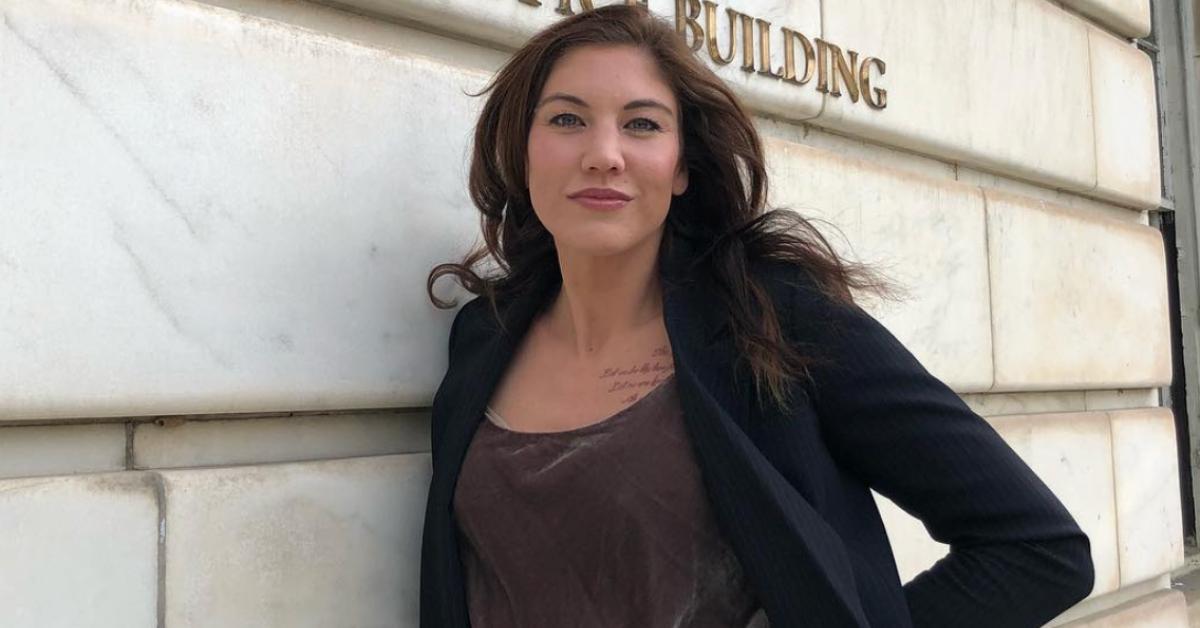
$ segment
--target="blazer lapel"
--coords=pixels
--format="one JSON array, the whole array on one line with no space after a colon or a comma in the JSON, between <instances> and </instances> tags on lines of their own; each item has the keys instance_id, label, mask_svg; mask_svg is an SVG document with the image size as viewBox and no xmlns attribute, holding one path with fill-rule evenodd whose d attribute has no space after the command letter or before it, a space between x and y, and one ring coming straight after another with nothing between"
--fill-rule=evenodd
<instances>
[{"instance_id":1,"label":"blazer lapel","mask_svg":"<svg viewBox=\"0 0 1200 628\"><path fill-rule=\"evenodd\" d=\"M858 595L851 565L842 540L813 507L761 453L742 426L750 420L792 421L788 416L762 416L752 397L753 385L733 367L738 356L728 325L716 318L711 293L694 280L664 282L664 319L673 351L677 384L686 426L714 514L773 623L791 626L795 618L806 617L805 626L868 626ZM666 274L678 276L689 260L669 256ZM684 257L695 250L685 246L675 250Z\"/></svg>"}]
</instances>

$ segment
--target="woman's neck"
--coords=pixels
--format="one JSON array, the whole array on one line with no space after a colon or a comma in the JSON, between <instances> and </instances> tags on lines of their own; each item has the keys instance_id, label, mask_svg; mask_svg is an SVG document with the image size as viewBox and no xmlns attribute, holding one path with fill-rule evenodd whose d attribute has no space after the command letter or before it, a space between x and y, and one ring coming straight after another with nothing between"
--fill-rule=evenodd
<instances>
[{"instance_id":1,"label":"woman's neck","mask_svg":"<svg viewBox=\"0 0 1200 628\"><path fill-rule=\"evenodd\" d=\"M575 358L586 361L604 356L606 349L620 345L620 339L630 336L650 325L660 324L662 313L662 293L657 270L658 247L656 242L651 246L637 247L620 255L604 256L584 255L560 250L558 256L563 280L562 288L548 312L546 323L551 334L570 348Z\"/></svg>"}]
</instances>

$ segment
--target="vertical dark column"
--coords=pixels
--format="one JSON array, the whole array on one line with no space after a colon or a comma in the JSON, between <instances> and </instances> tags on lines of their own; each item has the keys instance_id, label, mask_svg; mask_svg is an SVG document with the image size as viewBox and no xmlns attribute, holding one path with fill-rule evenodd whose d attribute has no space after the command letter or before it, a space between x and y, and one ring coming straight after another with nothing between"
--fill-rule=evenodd
<instances>
[{"instance_id":1,"label":"vertical dark column","mask_svg":"<svg viewBox=\"0 0 1200 628\"><path fill-rule=\"evenodd\" d=\"M1175 426L1184 533L1185 538L1190 537L1190 544L1195 545L1196 531L1195 502L1193 494L1190 448L1191 442L1187 406L1186 375L1179 303L1178 260L1174 212L1162 212L1159 216L1159 228L1163 238L1166 261L1172 354L1172 381L1170 387L1170 397Z\"/></svg>"},{"instance_id":2,"label":"vertical dark column","mask_svg":"<svg viewBox=\"0 0 1200 628\"><path fill-rule=\"evenodd\" d=\"M1200 230L1196 201L1200 194L1200 87L1196 73L1195 58L1198 43L1193 39L1195 27L1194 0L1151 0L1152 31L1149 36L1135 42L1153 61L1159 111L1160 152L1162 169L1162 200L1158 209L1150 212L1150 224L1159 228L1163 236L1168 276L1173 375L1171 386L1165 390L1175 420L1179 451L1178 457L1185 543L1194 548L1197 544L1197 492L1200 483L1200 402L1189 403L1188 392L1200 390Z\"/></svg>"}]
</instances>

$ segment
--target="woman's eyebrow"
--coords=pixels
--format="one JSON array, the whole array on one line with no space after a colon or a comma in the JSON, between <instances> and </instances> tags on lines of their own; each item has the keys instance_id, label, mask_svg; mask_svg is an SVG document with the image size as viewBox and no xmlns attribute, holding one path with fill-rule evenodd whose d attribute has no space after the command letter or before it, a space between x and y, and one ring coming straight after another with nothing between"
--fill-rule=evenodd
<instances>
[{"instance_id":1,"label":"woman's eyebrow","mask_svg":"<svg viewBox=\"0 0 1200 628\"><path fill-rule=\"evenodd\" d=\"M647 98L645 99L638 99L631 101L624 106L622 110L629 110L641 108L659 108L674 117L674 112L670 107L657 100ZM576 96L569 94L560 92L556 92L545 97L538 103L537 108L540 108L549 102L556 100L561 100L569 102L585 108L591 107L584 100Z\"/></svg>"}]
</instances>

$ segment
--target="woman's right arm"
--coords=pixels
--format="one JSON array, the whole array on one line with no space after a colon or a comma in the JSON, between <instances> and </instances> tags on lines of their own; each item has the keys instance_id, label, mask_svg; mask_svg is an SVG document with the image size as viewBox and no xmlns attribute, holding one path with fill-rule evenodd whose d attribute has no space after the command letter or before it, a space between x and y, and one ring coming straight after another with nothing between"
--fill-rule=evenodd
<instances>
[{"instance_id":1,"label":"woman's right arm","mask_svg":"<svg viewBox=\"0 0 1200 628\"><path fill-rule=\"evenodd\" d=\"M957 626L1008 628L1041 625L1088 595L1094 576L1089 540L1061 502L983 418L970 409L954 391L928 371L894 335L862 308L833 305L814 288L796 290L790 314L807 343L828 349L838 364L814 369L814 405L821 418L823 435L839 463L921 521L932 538L951 547L949 554L904 586L915 627Z\"/></svg>"}]
</instances>

